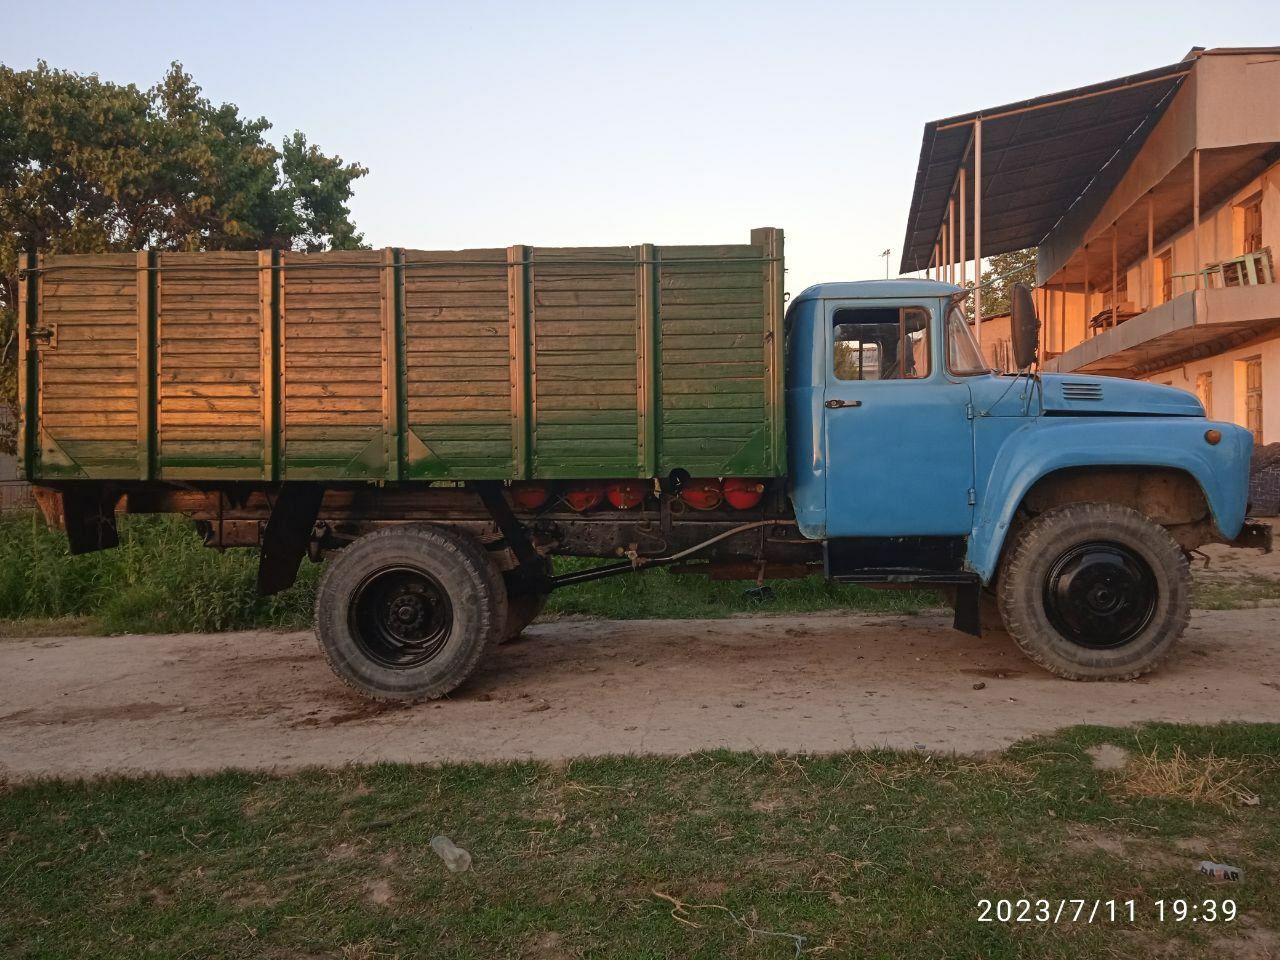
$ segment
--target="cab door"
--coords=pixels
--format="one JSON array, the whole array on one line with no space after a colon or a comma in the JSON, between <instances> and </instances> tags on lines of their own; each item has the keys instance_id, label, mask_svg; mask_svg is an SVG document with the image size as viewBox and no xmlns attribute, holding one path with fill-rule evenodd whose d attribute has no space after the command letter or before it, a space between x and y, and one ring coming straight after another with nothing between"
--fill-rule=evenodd
<instances>
[{"instance_id":1,"label":"cab door","mask_svg":"<svg viewBox=\"0 0 1280 960\"><path fill-rule=\"evenodd\" d=\"M945 369L939 301L826 300L827 367L823 409L826 462L826 530L828 537L936 536L966 535L971 531L974 491L973 438L969 387L962 379L950 376Z\"/></svg>"}]
</instances>

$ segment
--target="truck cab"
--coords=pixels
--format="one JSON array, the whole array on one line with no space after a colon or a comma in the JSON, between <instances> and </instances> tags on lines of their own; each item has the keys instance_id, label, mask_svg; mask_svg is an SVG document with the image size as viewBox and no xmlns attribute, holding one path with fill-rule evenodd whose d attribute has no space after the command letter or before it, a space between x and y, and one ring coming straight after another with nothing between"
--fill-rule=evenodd
<instances>
[{"instance_id":1,"label":"truck cab","mask_svg":"<svg viewBox=\"0 0 1280 960\"><path fill-rule=\"evenodd\" d=\"M1191 596L1187 552L1209 541L1266 547L1270 531L1245 522L1251 434L1234 424L1210 422L1196 397L1171 388L1113 378L995 373L987 366L964 310L965 290L937 281L907 279L823 284L808 288L792 301L786 316L790 492L799 529L807 537L823 541L827 576L844 581L930 583L951 588L957 604L957 626L977 632L984 598L1028 654L1058 674L1079 679L1136 676L1158 663L1186 624ZM1026 295L1013 311L1015 353L1022 339L1024 371L1034 359L1038 321Z\"/></svg>"}]
</instances>

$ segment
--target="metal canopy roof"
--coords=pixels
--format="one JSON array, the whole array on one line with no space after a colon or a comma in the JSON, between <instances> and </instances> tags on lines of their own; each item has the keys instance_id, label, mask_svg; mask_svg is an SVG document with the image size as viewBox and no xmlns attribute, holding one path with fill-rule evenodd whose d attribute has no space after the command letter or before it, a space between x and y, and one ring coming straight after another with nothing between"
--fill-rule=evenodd
<instances>
[{"instance_id":1,"label":"metal canopy roof","mask_svg":"<svg viewBox=\"0 0 1280 960\"><path fill-rule=\"evenodd\" d=\"M1031 247L1039 243L1122 148L1131 156L1159 115L1169 95L1193 67L1196 50L1188 60L1122 78L937 121L926 124L901 261L901 273L928 268L947 213L948 201L955 195L961 166L972 171L972 140L975 120L982 120L982 253L984 257ZM970 196L964 224L966 251L972 257L974 205Z\"/></svg>"}]
</instances>

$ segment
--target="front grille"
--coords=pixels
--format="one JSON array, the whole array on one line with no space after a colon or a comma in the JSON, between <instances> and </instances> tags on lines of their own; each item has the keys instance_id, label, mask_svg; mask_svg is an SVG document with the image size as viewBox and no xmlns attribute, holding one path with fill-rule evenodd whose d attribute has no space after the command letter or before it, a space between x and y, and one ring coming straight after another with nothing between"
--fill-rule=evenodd
<instances>
[{"instance_id":1,"label":"front grille","mask_svg":"<svg viewBox=\"0 0 1280 960\"><path fill-rule=\"evenodd\" d=\"M1101 384L1095 382L1079 381L1065 381L1062 385L1063 398L1069 401L1101 401L1103 397L1103 388Z\"/></svg>"}]
</instances>

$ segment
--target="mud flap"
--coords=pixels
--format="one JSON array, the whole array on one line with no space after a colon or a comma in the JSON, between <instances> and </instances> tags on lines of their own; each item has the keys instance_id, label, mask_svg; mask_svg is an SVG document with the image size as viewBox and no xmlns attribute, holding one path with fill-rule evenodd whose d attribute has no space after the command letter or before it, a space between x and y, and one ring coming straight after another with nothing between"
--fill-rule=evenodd
<instances>
[{"instance_id":1,"label":"mud flap","mask_svg":"<svg viewBox=\"0 0 1280 960\"><path fill-rule=\"evenodd\" d=\"M300 563L306 554L325 491L323 485L310 483L287 483L281 489L273 505L270 517L264 529L258 567L257 588L259 595L268 596L286 589L295 582Z\"/></svg>"},{"instance_id":2,"label":"mud flap","mask_svg":"<svg viewBox=\"0 0 1280 960\"><path fill-rule=\"evenodd\" d=\"M955 588L955 599L953 629L979 637L982 637L981 618L981 583L961 584Z\"/></svg>"}]
</instances>

